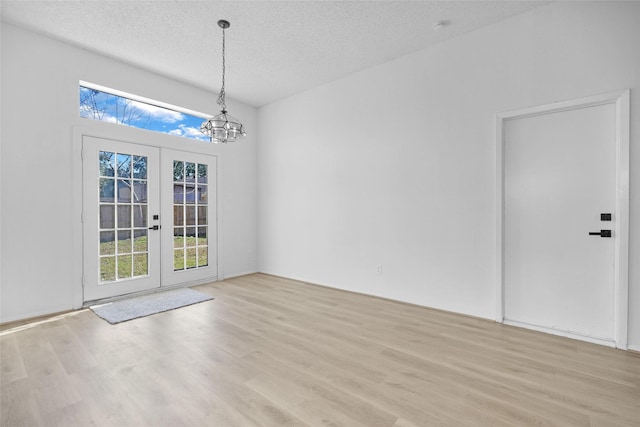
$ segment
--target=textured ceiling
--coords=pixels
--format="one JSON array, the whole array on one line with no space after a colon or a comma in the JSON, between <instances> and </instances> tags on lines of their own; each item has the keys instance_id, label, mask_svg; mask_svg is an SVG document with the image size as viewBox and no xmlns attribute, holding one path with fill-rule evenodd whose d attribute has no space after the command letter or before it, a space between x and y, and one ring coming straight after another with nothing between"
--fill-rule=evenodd
<instances>
[{"instance_id":1,"label":"textured ceiling","mask_svg":"<svg viewBox=\"0 0 640 427\"><path fill-rule=\"evenodd\" d=\"M261 106L367 68L425 48L431 45L527 11L549 1L234 1L16 1L2 0L2 20L213 91L219 90L221 75L221 29L215 24L219 18L231 21L231 27L227 32L227 96L255 106ZM440 31L434 31L434 23L441 20L449 21Z\"/></svg>"}]
</instances>

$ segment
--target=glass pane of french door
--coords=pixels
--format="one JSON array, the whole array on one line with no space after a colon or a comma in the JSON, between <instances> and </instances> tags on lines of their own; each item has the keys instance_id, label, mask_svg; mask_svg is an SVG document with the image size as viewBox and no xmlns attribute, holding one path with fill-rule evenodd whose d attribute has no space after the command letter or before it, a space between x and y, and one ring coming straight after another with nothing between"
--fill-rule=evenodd
<instances>
[{"instance_id":1,"label":"glass pane of french door","mask_svg":"<svg viewBox=\"0 0 640 427\"><path fill-rule=\"evenodd\" d=\"M207 233L208 219L207 215L208 205L208 165L180 160L173 160L173 224L174 271L196 268L208 267L208 244Z\"/></svg>"},{"instance_id":2,"label":"glass pane of french door","mask_svg":"<svg viewBox=\"0 0 640 427\"><path fill-rule=\"evenodd\" d=\"M162 251L162 287L182 283L194 283L217 279L216 210L216 157L180 151L163 149L161 165L162 199L171 203L163 202L162 213L164 227L162 231L163 242L171 242L171 250Z\"/></svg>"},{"instance_id":3,"label":"glass pane of french door","mask_svg":"<svg viewBox=\"0 0 640 427\"><path fill-rule=\"evenodd\" d=\"M160 238L158 230L153 230L153 225L159 225L159 221L152 216L159 214L159 149L100 138L83 136L83 202L84 300L88 301L160 287Z\"/></svg>"},{"instance_id":4,"label":"glass pane of french door","mask_svg":"<svg viewBox=\"0 0 640 427\"><path fill-rule=\"evenodd\" d=\"M99 170L99 210L100 256L99 277L100 283L106 283L134 277L148 276L148 264L147 225L148 221L147 174L148 157L110 151L98 150Z\"/></svg>"}]
</instances>

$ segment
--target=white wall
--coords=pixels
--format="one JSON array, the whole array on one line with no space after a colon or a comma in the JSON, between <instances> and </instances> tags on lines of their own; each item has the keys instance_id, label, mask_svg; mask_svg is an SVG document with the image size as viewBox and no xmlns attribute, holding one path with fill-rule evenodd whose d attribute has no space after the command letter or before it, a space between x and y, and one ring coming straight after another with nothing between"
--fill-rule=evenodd
<instances>
[{"instance_id":1,"label":"white wall","mask_svg":"<svg viewBox=\"0 0 640 427\"><path fill-rule=\"evenodd\" d=\"M78 251L73 246L73 230L78 224L78 217L73 211L72 155L74 127L107 129L111 126L121 127L80 118L78 107L78 81L83 80L203 112L217 112L216 95L175 81L3 23L2 28L2 146L1 289L0 322L4 322L74 308L73 296L81 284L71 254ZM257 113L255 108L230 101L229 106L234 115L242 118L250 135L236 145L211 145L210 153L218 156L222 174L219 179L222 213L220 268L226 277L257 271L256 167ZM163 141L173 138L177 144L190 144L176 137L158 135Z\"/></svg>"},{"instance_id":2,"label":"white wall","mask_svg":"<svg viewBox=\"0 0 640 427\"><path fill-rule=\"evenodd\" d=\"M2 260L2 246L1 242L3 241L2 228L2 214L3 210L2 203L2 154L3 150L2 137L2 102L0 101L0 302L2 299ZM2 90L2 45L2 32L3 24L0 19L0 99L3 99ZM0 15L2 11L2 4L0 1ZM1 311L1 304L0 306L0 313Z\"/></svg>"},{"instance_id":3,"label":"white wall","mask_svg":"<svg viewBox=\"0 0 640 427\"><path fill-rule=\"evenodd\" d=\"M640 171L640 47L640 3L552 3L497 24L259 109L260 143L258 147L259 270L265 272L486 318L494 318L496 209L495 178L495 113L632 88L630 295L629 344L640 349Z\"/></svg>"}]
</instances>

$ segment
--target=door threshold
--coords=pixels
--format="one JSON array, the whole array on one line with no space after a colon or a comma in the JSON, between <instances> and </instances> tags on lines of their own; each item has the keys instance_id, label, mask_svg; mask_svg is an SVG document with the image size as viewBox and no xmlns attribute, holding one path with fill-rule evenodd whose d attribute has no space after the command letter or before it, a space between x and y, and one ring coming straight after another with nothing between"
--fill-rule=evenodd
<instances>
[{"instance_id":1,"label":"door threshold","mask_svg":"<svg viewBox=\"0 0 640 427\"><path fill-rule=\"evenodd\" d=\"M83 302L82 308L89 308L96 305L101 305L121 300L134 297L148 295L165 291L181 288L194 286L217 281L218 279L214 277L202 280L183 283L169 286L165 286L146 290L129 293L111 297L87 301Z\"/></svg>"},{"instance_id":2,"label":"door threshold","mask_svg":"<svg viewBox=\"0 0 640 427\"><path fill-rule=\"evenodd\" d=\"M88 301L84 302L82 308L88 308L98 305L102 305L134 297L143 296L170 290L179 288L188 287L188 284L182 284L173 286L165 287L154 288L150 290L139 291L107 298L100 299Z\"/></svg>"}]
</instances>

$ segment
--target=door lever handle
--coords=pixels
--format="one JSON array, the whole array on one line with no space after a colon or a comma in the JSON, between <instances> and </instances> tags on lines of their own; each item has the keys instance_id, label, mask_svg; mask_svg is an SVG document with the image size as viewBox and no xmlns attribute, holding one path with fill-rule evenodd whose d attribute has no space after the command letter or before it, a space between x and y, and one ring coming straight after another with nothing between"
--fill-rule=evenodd
<instances>
[{"instance_id":1,"label":"door lever handle","mask_svg":"<svg viewBox=\"0 0 640 427\"><path fill-rule=\"evenodd\" d=\"M151 227L149 227L149 230L159 230L160 226L156 225L155 225Z\"/></svg>"},{"instance_id":2,"label":"door lever handle","mask_svg":"<svg viewBox=\"0 0 640 427\"><path fill-rule=\"evenodd\" d=\"M604 238L608 238L612 237L611 230L601 230L598 232L589 232L589 235L596 235Z\"/></svg>"}]
</instances>

